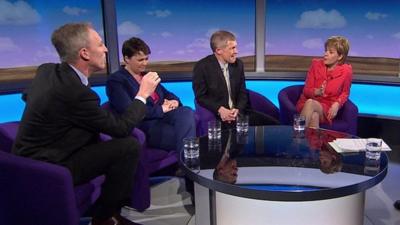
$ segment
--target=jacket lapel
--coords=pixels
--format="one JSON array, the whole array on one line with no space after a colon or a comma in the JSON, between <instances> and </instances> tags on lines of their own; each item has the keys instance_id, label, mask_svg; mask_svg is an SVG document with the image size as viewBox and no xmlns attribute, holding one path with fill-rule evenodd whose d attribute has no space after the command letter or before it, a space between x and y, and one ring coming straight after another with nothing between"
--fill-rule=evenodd
<instances>
[{"instance_id":1,"label":"jacket lapel","mask_svg":"<svg viewBox=\"0 0 400 225\"><path fill-rule=\"evenodd\" d=\"M218 61L218 60L215 55L211 55L213 56L213 62L215 70L216 78L217 79L216 82L219 83L224 84L222 85L221 86L222 89L221 89L223 93L228 93L228 91L224 75L220 65ZM218 80L219 78L219 82ZM229 67L228 68L229 70Z\"/></svg>"}]
</instances>

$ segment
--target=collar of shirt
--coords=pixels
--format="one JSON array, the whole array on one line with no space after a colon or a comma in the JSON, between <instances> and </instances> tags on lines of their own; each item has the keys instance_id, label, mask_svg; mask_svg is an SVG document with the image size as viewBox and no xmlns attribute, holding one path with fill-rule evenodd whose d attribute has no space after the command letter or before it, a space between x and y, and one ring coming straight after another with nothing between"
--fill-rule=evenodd
<instances>
[{"instance_id":1,"label":"collar of shirt","mask_svg":"<svg viewBox=\"0 0 400 225\"><path fill-rule=\"evenodd\" d=\"M219 61L218 62L220 66L222 71L225 69L223 68L228 68L229 63L228 65L228 63L223 63Z\"/></svg>"},{"instance_id":2,"label":"collar of shirt","mask_svg":"<svg viewBox=\"0 0 400 225\"><path fill-rule=\"evenodd\" d=\"M88 83L88 78L80 71L76 68L70 64L69 65L77 74L80 79L82 84L86 86L88 86L89 82Z\"/></svg>"}]
</instances>

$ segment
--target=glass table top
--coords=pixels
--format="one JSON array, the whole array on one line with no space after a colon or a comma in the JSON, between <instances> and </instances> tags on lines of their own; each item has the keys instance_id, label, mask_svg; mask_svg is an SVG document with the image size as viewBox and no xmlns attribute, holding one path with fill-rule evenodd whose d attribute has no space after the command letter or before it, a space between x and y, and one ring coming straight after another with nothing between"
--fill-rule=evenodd
<instances>
[{"instance_id":1,"label":"glass table top","mask_svg":"<svg viewBox=\"0 0 400 225\"><path fill-rule=\"evenodd\" d=\"M189 178L208 188L223 192L247 197L269 199L279 191L282 200L299 200L307 198L316 199L330 198L362 191L380 182L385 177L387 169L387 156L383 152L380 160L366 160L364 152L349 153L341 154L337 153L328 143L338 138L357 138L356 136L334 131L322 129L307 129L301 132L294 131L291 126L261 126L257 127L250 127L248 133L238 133L234 130L222 130L221 140L209 139L205 136L199 138L200 153L198 159L184 159L181 153L181 160L184 168ZM303 193L301 196L295 193Z\"/></svg>"}]
</instances>

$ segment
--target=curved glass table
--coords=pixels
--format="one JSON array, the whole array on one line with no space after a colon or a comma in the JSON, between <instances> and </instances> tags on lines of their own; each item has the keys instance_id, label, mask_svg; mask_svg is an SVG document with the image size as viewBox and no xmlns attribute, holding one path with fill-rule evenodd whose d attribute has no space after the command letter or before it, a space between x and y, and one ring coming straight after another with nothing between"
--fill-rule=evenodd
<instances>
[{"instance_id":1,"label":"curved glass table","mask_svg":"<svg viewBox=\"0 0 400 225\"><path fill-rule=\"evenodd\" d=\"M196 225L211 224L225 225L240 224L286 224L363 225L365 191L382 181L386 175L388 160L386 153L382 153L380 160L366 160L364 152L339 154L327 143L338 138L358 138L347 134L323 129L307 129L302 132L294 132L291 126L263 126L258 127L250 127L248 133L238 133L234 130L223 130L221 140L210 140L206 137L200 137L200 153L198 159L184 159L181 153L180 160L187 175L195 184Z\"/></svg>"}]
</instances>

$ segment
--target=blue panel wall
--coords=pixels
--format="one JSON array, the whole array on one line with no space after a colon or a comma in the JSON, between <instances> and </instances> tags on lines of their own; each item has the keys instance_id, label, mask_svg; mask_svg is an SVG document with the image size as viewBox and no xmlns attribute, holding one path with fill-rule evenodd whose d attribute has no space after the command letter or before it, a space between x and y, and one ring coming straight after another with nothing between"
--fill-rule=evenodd
<instances>
[{"instance_id":1,"label":"blue panel wall","mask_svg":"<svg viewBox=\"0 0 400 225\"><path fill-rule=\"evenodd\" d=\"M392 117L400 117L400 104L396 104L400 98L400 87L384 85L360 84L352 84L350 97L358 107L359 113ZM11 94L7 95L0 95L0 122L20 120L24 107L24 103L21 99L21 94ZM252 80L246 82L248 88L258 92L269 98L275 105L279 107L277 96L280 90L285 87L290 85L303 84L301 81L267 81L263 80L257 81ZM165 87L180 97L183 104L194 108L194 95L190 81L186 81L184 82L168 82L164 83ZM97 87L93 88L99 95L103 104L107 99L104 86Z\"/></svg>"}]
</instances>

